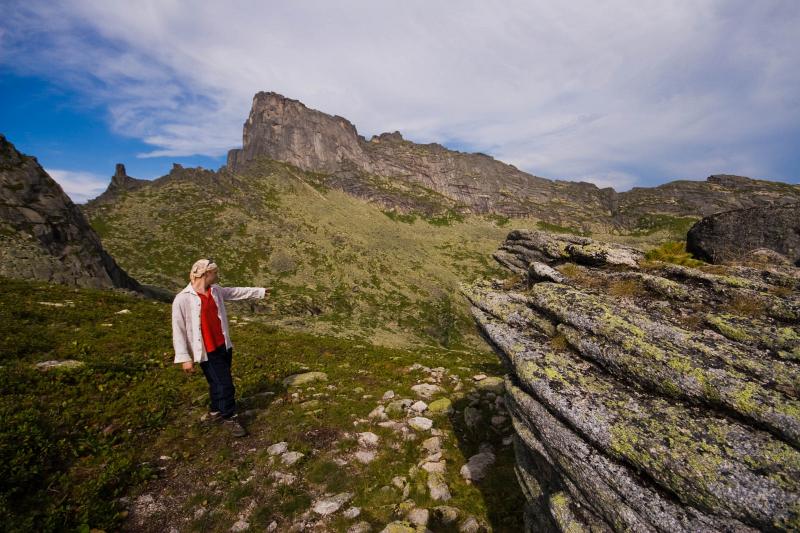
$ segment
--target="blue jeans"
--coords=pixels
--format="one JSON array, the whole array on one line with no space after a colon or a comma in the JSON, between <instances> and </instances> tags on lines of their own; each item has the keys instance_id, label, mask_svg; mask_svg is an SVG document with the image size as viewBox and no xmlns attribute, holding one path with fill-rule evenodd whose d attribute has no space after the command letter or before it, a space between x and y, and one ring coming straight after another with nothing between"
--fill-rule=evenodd
<instances>
[{"instance_id":1,"label":"blue jeans","mask_svg":"<svg viewBox=\"0 0 800 533\"><path fill-rule=\"evenodd\" d=\"M235 414L235 389L231 374L232 348L227 350L224 344L208 354L208 360L199 364L209 384L210 410L219 412L223 418L228 418Z\"/></svg>"}]
</instances>

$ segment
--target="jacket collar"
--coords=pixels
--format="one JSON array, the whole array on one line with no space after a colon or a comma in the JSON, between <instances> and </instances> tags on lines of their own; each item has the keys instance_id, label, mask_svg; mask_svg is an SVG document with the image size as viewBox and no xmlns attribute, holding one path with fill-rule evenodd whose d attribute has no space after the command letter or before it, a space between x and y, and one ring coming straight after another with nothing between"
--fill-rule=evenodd
<instances>
[{"instance_id":1,"label":"jacket collar","mask_svg":"<svg viewBox=\"0 0 800 533\"><path fill-rule=\"evenodd\" d=\"M181 292L182 293L190 293L199 296L198 294L190 282ZM213 284L208 288L210 289L214 289L218 288L218 284ZM212 296L215 291L216 290L212 291Z\"/></svg>"}]
</instances>

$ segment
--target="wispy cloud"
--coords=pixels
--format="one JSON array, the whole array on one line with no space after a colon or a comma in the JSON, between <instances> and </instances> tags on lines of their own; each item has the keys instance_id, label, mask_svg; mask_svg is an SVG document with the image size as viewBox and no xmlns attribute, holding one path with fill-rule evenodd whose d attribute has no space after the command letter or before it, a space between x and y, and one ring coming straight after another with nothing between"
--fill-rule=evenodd
<instances>
[{"instance_id":1,"label":"wispy cloud","mask_svg":"<svg viewBox=\"0 0 800 533\"><path fill-rule=\"evenodd\" d=\"M476 1L383 3L379 2L167 2L155 0L121 3L84 0L31 2L0 21L0 64L51 76L80 89L94 102L104 104L113 130L143 140L154 148L142 156L220 155L241 143L241 128L255 91L274 90L318 109L350 119L365 136L396 129L417 142L450 141L468 149L485 152L538 175L564 179L586 179L619 188L677 177L701 178L716 172L740 172L768 178L797 180L768 146L770 138L800 135L800 3L791 1L753 2L738 0L661 2L656 0L566 3L511 1L498 6Z\"/></svg>"},{"instance_id":2,"label":"wispy cloud","mask_svg":"<svg viewBox=\"0 0 800 533\"><path fill-rule=\"evenodd\" d=\"M49 175L58 183L74 203L84 203L89 200L96 197L100 194L107 188L109 181L108 177L98 175L86 172L57 169L46 169Z\"/></svg>"}]
</instances>

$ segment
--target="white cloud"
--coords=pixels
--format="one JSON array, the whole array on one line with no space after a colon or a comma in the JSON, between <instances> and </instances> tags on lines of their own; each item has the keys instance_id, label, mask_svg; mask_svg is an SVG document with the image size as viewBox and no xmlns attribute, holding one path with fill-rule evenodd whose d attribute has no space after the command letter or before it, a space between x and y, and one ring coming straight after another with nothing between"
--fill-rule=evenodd
<instances>
[{"instance_id":1,"label":"white cloud","mask_svg":"<svg viewBox=\"0 0 800 533\"><path fill-rule=\"evenodd\" d=\"M786 178L764 140L773 135L799 135L800 113L800 2L616 0L600 4L589 0L567 3L511 1L499 5L475 1L339 2L184 2L156 0L120 3L91 0L35 2L17 10L0 25L0 64L56 76L108 107L112 128L154 146L145 156L220 155L241 143L241 128L255 91L271 89L319 110L349 118L365 136L396 129L417 142L450 142L492 155L542 177L594 180L626 189L639 168L664 180L682 175L698 179L720 171L747 173L761 177Z\"/></svg>"},{"instance_id":2,"label":"white cloud","mask_svg":"<svg viewBox=\"0 0 800 533\"><path fill-rule=\"evenodd\" d=\"M71 199L74 203L84 203L104 192L109 183L109 178L102 176L86 172L60 169L46 169L47 173L61 186L64 191Z\"/></svg>"}]
</instances>

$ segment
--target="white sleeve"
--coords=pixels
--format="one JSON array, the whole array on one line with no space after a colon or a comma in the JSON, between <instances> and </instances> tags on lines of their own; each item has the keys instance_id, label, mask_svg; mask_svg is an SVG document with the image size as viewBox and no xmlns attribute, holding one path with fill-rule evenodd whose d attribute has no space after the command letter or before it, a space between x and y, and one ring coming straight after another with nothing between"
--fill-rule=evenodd
<instances>
[{"instance_id":1,"label":"white sleeve","mask_svg":"<svg viewBox=\"0 0 800 533\"><path fill-rule=\"evenodd\" d=\"M223 300L238 300L252 298L265 298L265 289L261 287L219 287Z\"/></svg>"},{"instance_id":2,"label":"white sleeve","mask_svg":"<svg viewBox=\"0 0 800 533\"><path fill-rule=\"evenodd\" d=\"M173 344L175 355L174 363L192 362L192 358L188 349L188 338L185 323L185 317L178 297L176 297L172 306L172 322Z\"/></svg>"}]
</instances>

